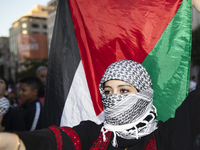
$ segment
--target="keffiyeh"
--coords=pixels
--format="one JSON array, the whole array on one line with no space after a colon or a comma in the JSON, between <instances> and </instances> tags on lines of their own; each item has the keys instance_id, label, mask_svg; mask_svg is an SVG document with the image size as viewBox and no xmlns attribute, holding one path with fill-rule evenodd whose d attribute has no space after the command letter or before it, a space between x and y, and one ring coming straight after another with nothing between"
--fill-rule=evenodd
<instances>
[{"instance_id":1,"label":"keffiyeh","mask_svg":"<svg viewBox=\"0 0 200 150\"><path fill-rule=\"evenodd\" d=\"M5 113L7 113L8 110L10 106L10 104L7 98L3 97L0 99L0 116Z\"/></svg>"},{"instance_id":2,"label":"keffiyeh","mask_svg":"<svg viewBox=\"0 0 200 150\"><path fill-rule=\"evenodd\" d=\"M151 133L157 129L157 120L155 119L157 114L156 109L153 105L153 94L152 83L149 75L145 68L140 64L131 60L124 60L113 63L106 70L100 82L99 87L100 91L102 95L102 101L104 109L105 117L104 125L102 128L103 136L108 131L112 131L114 134L112 145L117 148L117 142L116 138L117 136L121 137L125 139L137 139L147 135ZM104 85L105 81L114 80L121 80L129 83L133 85L139 92L134 94L129 94L122 95L120 94L104 95Z\"/></svg>"},{"instance_id":3,"label":"keffiyeh","mask_svg":"<svg viewBox=\"0 0 200 150\"><path fill-rule=\"evenodd\" d=\"M112 79L113 81L114 79L121 80L127 82L131 84L139 91L140 91L150 88L148 87L152 87L152 83L149 75L145 68L139 63L136 62L131 60L122 60L111 64L106 70L100 82L99 87L100 93L103 94L103 87L105 82Z\"/></svg>"}]
</instances>

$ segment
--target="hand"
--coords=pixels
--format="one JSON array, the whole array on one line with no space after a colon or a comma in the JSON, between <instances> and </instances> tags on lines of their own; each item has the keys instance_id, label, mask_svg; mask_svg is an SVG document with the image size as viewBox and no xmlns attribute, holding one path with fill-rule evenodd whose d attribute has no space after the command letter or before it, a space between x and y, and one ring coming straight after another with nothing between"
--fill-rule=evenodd
<instances>
[{"instance_id":1,"label":"hand","mask_svg":"<svg viewBox=\"0 0 200 150\"><path fill-rule=\"evenodd\" d=\"M17 149L22 150L26 150L26 148L22 140L20 140L20 146L19 143L19 139L17 135L16 134L3 132L4 133L0 133L0 150L19 150Z\"/></svg>"},{"instance_id":2,"label":"hand","mask_svg":"<svg viewBox=\"0 0 200 150\"><path fill-rule=\"evenodd\" d=\"M200 0L192 0L192 4L200 13Z\"/></svg>"}]
</instances>

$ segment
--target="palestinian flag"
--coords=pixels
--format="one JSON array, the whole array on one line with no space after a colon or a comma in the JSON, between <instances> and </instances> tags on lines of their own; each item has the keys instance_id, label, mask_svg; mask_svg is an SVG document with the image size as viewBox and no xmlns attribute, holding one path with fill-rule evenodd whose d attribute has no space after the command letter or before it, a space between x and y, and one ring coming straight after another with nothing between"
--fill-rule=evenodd
<instances>
[{"instance_id":1,"label":"palestinian flag","mask_svg":"<svg viewBox=\"0 0 200 150\"><path fill-rule=\"evenodd\" d=\"M143 64L151 76L155 93L154 103L158 111L158 118L164 121L170 117L173 117L175 109L180 105L187 95L188 89L190 62L191 40L192 7L191 0L102 0L98 1L90 0L60 0L59 2L52 41L48 67L48 71L45 100L45 126L55 125L66 126L73 126L78 124L82 120L92 120L99 123L104 119L100 93L99 94L98 85L105 70L110 64L116 61L124 59L130 59Z\"/></svg>"}]
</instances>

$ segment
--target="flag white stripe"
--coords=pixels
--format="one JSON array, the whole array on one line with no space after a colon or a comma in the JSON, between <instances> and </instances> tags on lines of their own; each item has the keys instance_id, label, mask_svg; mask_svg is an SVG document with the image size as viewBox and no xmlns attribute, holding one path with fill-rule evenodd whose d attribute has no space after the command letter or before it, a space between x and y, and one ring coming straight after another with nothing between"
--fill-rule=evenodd
<instances>
[{"instance_id":1,"label":"flag white stripe","mask_svg":"<svg viewBox=\"0 0 200 150\"><path fill-rule=\"evenodd\" d=\"M74 77L72 83L68 96L66 100L61 119L60 126L65 126L72 127L79 124L81 121L86 120L90 120L95 122L98 124L100 124L104 119L104 115L103 111L100 115L96 116L93 105L88 87L84 70L82 63L82 61L81 60L77 69Z\"/></svg>"}]
</instances>

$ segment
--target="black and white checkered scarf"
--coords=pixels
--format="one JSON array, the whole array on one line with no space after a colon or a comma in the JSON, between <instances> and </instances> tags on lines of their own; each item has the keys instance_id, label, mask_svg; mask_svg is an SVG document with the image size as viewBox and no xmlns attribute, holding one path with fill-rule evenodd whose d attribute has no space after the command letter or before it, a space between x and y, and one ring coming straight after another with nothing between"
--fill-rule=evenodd
<instances>
[{"instance_id":1,"label":"black and white checkered scarf","mask_svg":"<svg viewBox=\"0 0 200 150\"><path fill-rule=\"evenodd\" d=\"M145 68L140 64L131 60L123 60L114 63L109 66L106 70L100 82L99 87L100 92L102 95L102 101L104 109L105 117L104 125L102 128L103 136L108 131L112 131L114 134L113 142L112 143L114 147L117 147L116 135L125 139L137 139L147 135L153 132L157 127L157 120L155 119L157 114L156 109L153 105L153 94L152 83L149 75ZM134 94L126 95L115 94L106 96L104 93L104 83L110 80L121 80L129 83L133 85L139 92Z\"/></svg>"},{"instance_id":2,"label":"black and white checkered scarf","mask_svg":"<svg viewBox=\"0 0 200 150\"><path fill-rule=\"evenodd\" d=\"M0 99L0 116L5 113L7 113L8 110L10 106L9 100L7 98L3 97Z\"/></svg>"}]
</instances>

